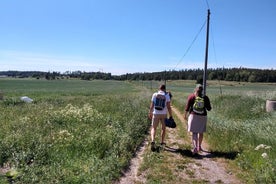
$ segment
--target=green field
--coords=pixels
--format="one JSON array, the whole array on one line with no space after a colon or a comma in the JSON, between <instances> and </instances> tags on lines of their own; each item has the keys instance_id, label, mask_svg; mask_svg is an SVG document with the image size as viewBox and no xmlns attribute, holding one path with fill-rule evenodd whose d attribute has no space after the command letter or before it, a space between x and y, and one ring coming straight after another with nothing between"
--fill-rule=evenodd
<instances>
[{"instance_id":1,"label":"green field","mask_svg":"<svg viewBox=\"0 0 276 184\"><path fill-rule=\"evenodd\" d=\"M4 95L4 100L0 101L0 152L0 160L1 170L6 169L12 171L8 178L2 173L0 177L0 183L7 183L12 181L16 183L111 183L121 176L121 171L128 166L129 160L133 155L136 149L147 136L150 123L147 118L147 113L152 92L156 90L161 82L151 81L109 81L55 80L13 79L0 79L0 90ZM242 170L241 175L248 177L248 181L253 181L257 183L271 183L276 182L275 164L276 156L276 139L274 135L276 131L276 122L275 113L266 113L265 108L266 99L276 99L276 84L241 83L210 81L208 84L207 93L210 98L213 108L209 115L207 138L212 151L233 154L236 166ZM192 92L195 85L195 81L166 81L167 89L173 92L172 104L182 111L188 94ZM27 96L33 99L34 103L25 103L19 100L21 96ZM255 150L257 146L262 144L259 149Z\"/></svg>"},{"instance_id":2,"label":"green field","mask_svg":"<svg viewBox=\"0 0 276 184\"><path fill-rule=\"evenodd\" d=\"M120 171L129 164L128 162L137 147L142 141L147 133L149 125L148 121L146 117L147 112L148 100L141 95L143 91L128 82L102 81L58 80L53 81L39 80L4 79L0 81L0 87L3 94L4 92L4 99L1 103L0 108L0 122L1 124L0 135L1 142L0 147L0 163L3 168L8 168L19 173L11 179L16 182L23 183L109 183L120 176ZM29 104L20 101L20 96L28 96L35 101ZM3 175L1 181L7 180Z\"/></svg>"},{"instance_id":3,"label":"green field","mask_svg":"<svg viewBox=\"0 0 276 184\"><path fill-rule=\"evenodd\" d=\"M207 94L210 98L213 109L208 116L208 122L207 139L212 151L226 156L235 160L235 164L244 172L240 172L240 177L244 179L248 183L276 183L276 139L274 135L276 131L276 111L270 113L266 112L266 99L276 100L276 84L268 83L247 83L225 82L211 81L208 83ZM188 94L194 89L194 82L190 81L183 81L180 84L179 81L173 81L168 83L168 88L171 88L175 93L173 100L173 104L183 111L185 102Z\"/></svg>"}]
</instances>

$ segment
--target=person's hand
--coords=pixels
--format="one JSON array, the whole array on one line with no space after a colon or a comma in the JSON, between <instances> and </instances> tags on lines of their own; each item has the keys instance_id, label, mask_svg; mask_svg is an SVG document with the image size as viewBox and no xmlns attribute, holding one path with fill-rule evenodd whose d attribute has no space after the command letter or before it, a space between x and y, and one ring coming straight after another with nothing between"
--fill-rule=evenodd
<instances>
[{"instance_id":1,"label":"person's hand","mask_svg":"<svg viewBox=\"0 0 276 184\"><path fill-rule=\"evenodd\" d=\"M152 120L153 114L152 113L148 113L148 117L151 121Z\"/></svg>"},{"instance_id":2,"label":"person's hand","mask_svg":"<svg viewBox=\"0 0 276 184\"><path fill-rule=\"evenodd\" d=\"M184 116L184 120L188 121L188 120L187 116Z\"/></svg>"}]
</instances>

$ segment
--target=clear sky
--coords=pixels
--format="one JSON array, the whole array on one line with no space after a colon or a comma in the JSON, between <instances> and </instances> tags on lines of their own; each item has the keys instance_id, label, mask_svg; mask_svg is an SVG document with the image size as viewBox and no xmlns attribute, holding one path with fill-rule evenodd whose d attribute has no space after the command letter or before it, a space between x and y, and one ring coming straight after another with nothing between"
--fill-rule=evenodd
<instances>
[{"instance_id":1,"label":"clear sky","mask_svg":"<svg viewBox=\"0 0 276 184\"><path fill-rule=\"evenodd\" d=\"M204 68L207 10L210 9L210 32L208 68L224 68L241 67L267 69L276 69L276 0L147 0L0 0L0 71L14 70L25 71L52 71L63 72L68 71L109 72L115 75L129 73Z\"/></svg>"}]
</instances>

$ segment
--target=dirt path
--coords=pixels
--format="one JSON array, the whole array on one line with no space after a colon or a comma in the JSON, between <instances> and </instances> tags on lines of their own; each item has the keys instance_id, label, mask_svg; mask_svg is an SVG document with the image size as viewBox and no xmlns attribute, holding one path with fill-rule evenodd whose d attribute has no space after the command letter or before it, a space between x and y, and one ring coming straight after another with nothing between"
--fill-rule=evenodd
<instances>
[{"instance_id":1,"label":"dirt path","mask_svg":"<svg viewBox=\"0 0 276 184\"><path fill-rule=\"evenodd\" d=\"M224 159L216 156L216 155L207 151L205 151L194 157L190 157L188 162L185 166L186 170L177 173L178 181L187 181L191 180L190 184L194 181L200 181L204 183L214 183L233 184L237 184L241 183L232 173L228 168L227 170L227 165ZM132 159L131 164L129 169L120 180L117 184L126 184L143 183L147 183L145 176L146 172L138 175L137 176L140 163L143 161L143 154L148 144L147 142L144 142L143 146L139 149L134 159ZM167 151L176 152L181 152L179 147L176 145L190 144L190 140L182 140L177 138L178 130L176 129L171 129L167 128L167 145L174 145L174 148L166 147ZM172 154L170 159L172 163L175 161L183 159L183 156L189 155L186 150L182 150L183 154ZM182 123L186 123L184 120L183 116L176 108L172 107L173 112ZM203 148L208 150L208 144L205 142L203 142ZM176 165L173 166L176 167Z\"/></svg>"},{"instance_id":2,"label":"dirt path","mask_svg":"<svg viewBox=\"0 0 276 184\"><path fill-rule=\"evenodd\" d=\"M227 168L225 163L223 159L218 157L212 153L211 153L207 151L204 151L200 153L200 154L194 161L188 164L189 169L194 171L194 176L192 177L196 177L199 180L208 181L208 183L214 183L237 184L241 183L232 173L230 170L226 169ZM172 107L173 111L181 122L182 123L186 123L183 116L176 108ZM202 146L204 150L205 149L208 150L208 144L203 140Z\"/></svg>"},{"instance_id":3,"label":"dirt path","mask_svg":"<svg viewBox=\"0 0 276 184\"><path fill-rule=\"evenodd\" d=\"M122 177L121 178L119 182L116 182L116 184L133 184L138 182L139 180L139 183L146 183L146 178L145 180L144 174L140 174L138 177L138 171L140 164L143 160L143 154L148 143L146 140L141 146L139 150L137 150L135 157L131 160L129 169L124 172L124 176Z\"/></svg>"}]
</instances>

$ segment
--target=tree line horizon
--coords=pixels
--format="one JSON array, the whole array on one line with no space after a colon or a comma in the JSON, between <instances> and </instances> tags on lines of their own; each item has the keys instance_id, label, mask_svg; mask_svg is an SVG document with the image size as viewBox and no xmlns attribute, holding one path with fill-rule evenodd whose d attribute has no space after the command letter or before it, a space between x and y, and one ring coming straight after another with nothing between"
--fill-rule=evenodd
<instances>
[{"instance_id":1,"label":"tree line horizon","mask_svg":"<svg viewBox=\"0 0 276 184\"><path fill-rule=\"evenodd\" d=\"M120 75L112 75L111 73L97 72L73 71L67 71L63 73L59 72L53 72L31 71L0 71L0 77L27 78L31 78L51 80L62 79L74 78L84 80L154 80L158 81L165 80L195 80L202 83L204 71L203 69L186 69L184 70L173 70L154 72L144 72L128 73ZM227 81L248 82L276 82L276 69L262 69L240 68L217 68L215 69L207 69L207 80L223 80Z\"/></svg>"}]
</instances>

